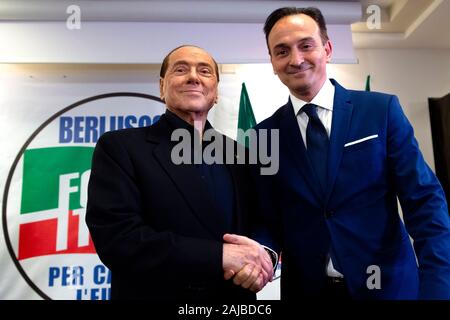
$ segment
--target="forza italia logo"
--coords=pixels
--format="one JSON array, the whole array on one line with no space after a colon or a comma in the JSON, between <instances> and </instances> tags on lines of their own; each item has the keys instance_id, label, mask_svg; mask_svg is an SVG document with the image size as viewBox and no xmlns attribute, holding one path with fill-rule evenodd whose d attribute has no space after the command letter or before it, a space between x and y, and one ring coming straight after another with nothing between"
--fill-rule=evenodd
<instances>
[{"instance_id":1,"label":"forza italia logo","mask_svg":"<svg viewBox=\"0 0 450 320\"><path fill-rule=\"evenodd\" d=\"M93 147L57 147L55 148L39 148L25 151L24 157L22 194L19 224L18 260L20 260L47 255L78 253L96 253L85 222L85 218L87 197L86 193L90 170L90 163L93 151Z\"/></svg>"},{"instance_id":2,"label":"forza italia logo","mask_svg":"<svg viewBox=\"0 0 450 320\"><path fill-rule=\"evenodd\" d=\"M40 125L21 148L10 169L3 194L2 211L3 234L10 258L18 270L18 274L2 276L15 276L22 277L27 285L13 290L21 290L15 295L22 299L33 298L32 290L44 299L85 300L105 300L110 298L111 273L99 259L85 222L88 184L93 150L98 139L104 132L126 128L150 125L157 121L165 109L159 98L150 95L138 93L111 93L88 98L75 103L59 111L44 123Z\"/></svg>"}]
</instances>

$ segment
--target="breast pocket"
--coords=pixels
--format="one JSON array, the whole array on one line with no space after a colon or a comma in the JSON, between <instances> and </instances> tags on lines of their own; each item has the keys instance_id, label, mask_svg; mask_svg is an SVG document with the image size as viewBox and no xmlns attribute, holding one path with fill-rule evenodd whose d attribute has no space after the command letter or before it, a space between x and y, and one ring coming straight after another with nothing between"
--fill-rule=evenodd
<instances>
[{"instance_id":1,"label":"breast pocket","mask_svg":"<svg viewBox=\"0 0 450 320\"><path fill-rule=\"evenodd\" d=\"M350 141L344 145L344 152L351 152L365 148L366 148L375 144L380 143L380 140L377 133L360 139Z\"/></svg>"},{"instance_id":2,"label":"breast pocket","mask_svg":"<svg viewBox=\"0 0 450 320\"><path fill-rule=\"evenodd\" d=\"M370 139L344 147L342 158L338 174L337 181L342 186L350 190L357 192L373 187L379 183L383 183L386 169L386 154L384 145L379 137ZM353 187L348 188L349 184Z\"/></svg>"}]
</instances>

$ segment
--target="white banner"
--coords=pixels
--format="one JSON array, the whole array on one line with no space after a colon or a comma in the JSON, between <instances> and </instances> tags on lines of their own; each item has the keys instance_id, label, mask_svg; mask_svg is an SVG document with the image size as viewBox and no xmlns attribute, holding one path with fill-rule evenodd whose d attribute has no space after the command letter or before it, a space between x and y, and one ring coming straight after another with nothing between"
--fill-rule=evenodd
<instances>
[{"instance_id":1,"label":"white banner","mask_svg":"<svg viewBox=\"0 0 450 320\"><path fill-rule=\"evenodd\" d=\"M30 289L44 299L107 300L110 296L110 272L99 260L85 223L87 191L93 149L100 135L107 131L125 128L148 126L157 121L166 108L158 97L142 93L114 92L86 98L61 109L36 127L23 145L17 145L17 154L8 172L3 194L2 217L3 235L7 252L1 251L1 265L8 259L13 262L18 272L28 286L15 293L12 297L25 299L34 296L29 293ZM8 296L10 292L3 292L0 297ZM2 271L3 277L9 276ZM13 272L10 278L17 276Z\"/></svg>"}]
</instances>

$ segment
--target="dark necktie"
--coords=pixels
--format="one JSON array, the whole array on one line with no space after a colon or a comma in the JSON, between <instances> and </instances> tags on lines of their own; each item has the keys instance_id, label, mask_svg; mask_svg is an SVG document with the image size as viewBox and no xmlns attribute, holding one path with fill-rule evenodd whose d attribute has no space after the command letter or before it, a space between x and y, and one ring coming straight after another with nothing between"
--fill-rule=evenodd
<instances>
[{"instance_id":1,"label":"dark necktie","mask_svg":"<svg viewBox=\"0 0 450 320\"><path fill-rule=\"evenodd\" d=\"M306 104L302 109L307 115L309 119L306 132L307 153L322 187L323 192L325 193L327 182L327 170L329 139L325 128L319 118L317 112L317 106L313 104ZM336 271L340 272L341 269L335 256L334 250L330 249L330 257L333 262L333 266Z\"/></svg>"},{"instance_id":2,"label":"dark necktie","mask_svg":"<svg viewBox=\"0 0 450 320\"><path fill-rule=\"evenodd\" d=\"M306 143L307 153L323 191L325 192L327 181L327 167L329 139L325 128L319 118L317 112L317 106L313 104L305 104L302 109L307 115L309 119L306 131Z\"/></svg>"}]
</instances>

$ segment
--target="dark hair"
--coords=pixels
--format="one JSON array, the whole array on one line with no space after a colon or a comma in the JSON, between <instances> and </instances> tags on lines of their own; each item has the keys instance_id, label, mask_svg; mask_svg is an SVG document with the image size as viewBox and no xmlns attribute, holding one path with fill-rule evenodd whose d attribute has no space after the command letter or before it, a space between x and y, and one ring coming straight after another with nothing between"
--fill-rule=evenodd
<instances>
[{"instance_id":1,"label":"dark hair","mask_svg":"<svg viewBox=\"0 0 450 320\"><path fill-rule=\"evenodd\" d=\"M169 58L172 53L181 48L186 47L193 47L198 48L204 50L203 48L193 45L182 45L178 47L177 47L169 52L165 57L163 60L160 71L160 77L163 78L164 78L167 71L168 66L169 62ZM215 72L216 74L217 80L219 83L219 71L217 62L211 57L214 63Z\"/></svg>"},{"instance_id":2,"label":"dark hair","mask_svg":"<svg viewBox=\"0 0 450 320\"><path fill-rule=\"evenodd\" d=\"M326 23L324 18L320 10L314 7L299 8L293 7L284 7L276 10L271 13L266 20L264 27L264 31L266 39L266 43L270 54L270 50L268 40L269 35L272 29L276 22L285 17L293 15L302 14L306 15L310 17L318 24L320 31L321 40L324 45L329 39L327 32Z\"/></svg>"}]
</instances>

